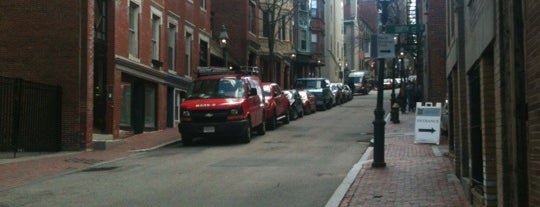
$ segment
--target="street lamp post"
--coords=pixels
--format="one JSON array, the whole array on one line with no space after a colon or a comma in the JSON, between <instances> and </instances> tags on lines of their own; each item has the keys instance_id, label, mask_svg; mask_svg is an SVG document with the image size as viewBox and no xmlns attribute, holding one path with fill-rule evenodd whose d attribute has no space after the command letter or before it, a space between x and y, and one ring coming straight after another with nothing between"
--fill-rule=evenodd
<instances>
[{"instance_id":1,"label":"street lamp post","mask_svg":"<svg viewBox=\"0 0 540 207\"><path fill-rule=\"evenodd\" d=\"M227 32L225 25L222 25L222 30L219 36L220 44L220 48L221 46L224 60L224 66L228 68L228 63L227 54L227 49L229 42L229 36Z\"/></svg>"},{"instance_id":2,"label":"street lamp post","mask_svg":"<svg viewBox=\"0 0 540 207\"><path fill-rule=\"evenodd\" d=\"M316 77L321 77L321 71L320 67L322 62L319 58L317 61L317 69L318 67L317 71L318 69Z\"/></svg>"},{"instance_id":3,"label":"street lamp post","mask_svg":"<svg viewBox=\"0 0 540 207\"><path fill-rule=\"evenodd\" d=\"M296 50L293 48L291 51L291 57L290 55L291 61L291 83L294 84L296 80L296 75L295 64L296 54Z\"/></svg>"},{"instance_id":4,"label":"street lamp post","mask_svg":"<svg viewBox=\"0 0 540 207\"><path fill-rule=\"evenodd\" d=\"M385 112L383 107L384 75L385 62L384 58L379 58L378 84L377 93L377 102L375 112L374 110L375 120L373 121L374 129L374 146L372 167L386 167L386 164L384 160L384 147L385 127L386 121L385 123L384 116ZM388 18L388 13L387 9L389 1L379 1L382 8L381 18L381 22L383 27L385 26Z\"/></svg>"},{"instance_id":5,"label":"street lamp post","mask_svg":"<svg viewBox=\"0 0 540 207\"><path fill-rule=\"evenodd\" d=\"M391 103L391 121L394 123L400 123L399 116L399 109L400 107L396 100L395 87L396 83L395 78L396 74L395 73L396 68L395 68L397 64L394 64L392 72L392 84Z\"/></svg>"}]
</instances>

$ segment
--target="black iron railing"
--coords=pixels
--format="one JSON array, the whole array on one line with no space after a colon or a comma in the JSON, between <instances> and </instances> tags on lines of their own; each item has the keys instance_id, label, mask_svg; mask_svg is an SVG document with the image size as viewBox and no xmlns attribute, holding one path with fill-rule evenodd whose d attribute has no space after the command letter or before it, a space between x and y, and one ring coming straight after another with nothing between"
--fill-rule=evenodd
<instances>
[{"instance_id":1,"label":"black iron railing","mask_svg":"<svg viewBox=\"0 0 540 207\"><path fill-rule=\"evenodd\" d=\"M61 130L61 87L31 82L19 79L0 77L0 151L5 152L13 151L14 155L18 152L30 152L59 151L61 148L61 140L60 136Z\"/></svg>"}]
</instances>

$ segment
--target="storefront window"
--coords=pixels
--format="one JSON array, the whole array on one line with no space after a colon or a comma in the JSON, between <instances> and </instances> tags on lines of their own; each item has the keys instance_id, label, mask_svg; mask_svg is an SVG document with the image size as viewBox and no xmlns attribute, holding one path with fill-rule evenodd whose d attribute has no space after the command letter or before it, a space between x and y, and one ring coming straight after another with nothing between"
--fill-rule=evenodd
<instances>
[{"instance_id":1,"label":"storefront window","mask_svg":"<svg viewBox=\"0 0 540 207\"><path fill-rule=\"evenodd\" d=\"M127 83L122 83L122 98L121 109L120 122L120 126L125 127L131 127L131 109L132 89L131 84Z\"/></svg>"},{"instance_id":2,"label":"storefront window","mask_svg":"<svg viewBox=\"0 0 540 207\"><path fill-rule=\"evenodd\" d=\"M174 117L175 123L179 123L180 121L180 113L181 95L181 91L179 90L175 90L174 101Z\"/></svg>"},{"instance_id":3,"label":"storefront window","mask_svg":"<svg viewBox=\"0 0 540 207\"><path fill-rule=\"evenodd\" d=\"M156 118L156 90L154 86L146 86L145 89L145 127L152 128L156 127L155 126Z\"/></svg>"}]
</instances>

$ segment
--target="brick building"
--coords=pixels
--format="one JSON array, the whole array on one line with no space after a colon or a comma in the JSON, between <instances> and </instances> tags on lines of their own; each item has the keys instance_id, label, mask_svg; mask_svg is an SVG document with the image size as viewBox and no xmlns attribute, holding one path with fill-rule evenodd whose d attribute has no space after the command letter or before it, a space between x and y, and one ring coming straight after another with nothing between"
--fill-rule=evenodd
<instances>
[{"instance_id":1,"label":"brick building","mask_svg":"<svg viewBox=\"0 0 540 207\"><path fill-rule=\"evenodd\" d=\"M102 0L80 1L47 1L25 0L23 1L4 1L0 3L0 11L5 17L0 24L0 29L4 31L0 37L0 58L3 64L0 76L10 77L54 85L59 85L62 89L61 138L61 150L79 150L92 147L93 137L116 139L123 135L175 126L179 112L178 105L184 92L187 88L196 67L209 65L211 36L210 25L210 13L211 1L137 0L110 1Z\"/></svg>"},{"instance_id":2,"label":"brick building","mask_svg":"<svg viewBox=\"0 0 540 207\"><path fill-rule=\"evenodd\" d=\"M23 79L29 81L53 85L58 85L62 88L61 125L61 145L64 150L75 150L83 148L92 135L92 130L86 127L92 123L92 89L89 85L93 82L92 73L93 63L91 51L93 47L93 17L90 21L86 21L93 12L94 1L66 1L56 0L48 1L27 0L23 1L0 1L0 12L2 16L0 23L0 29L5 32L0 33L0 59L3 65L0 71L0 76Z\"/></svg>"},{"instance_id":3,"label":"brick building","mask_svg":"<svg viewBox=\"0 0 540 207\"><path fill-rule=\"evenodd\" d=\"M446 79L445 81L446 51L446 5L446 1L430 1L427 3L423 13L424 19L424 24L426 25L425 38L425 48L423 70L422 74L424 78L422 79L423 83L417 83L423 90L423 101L438 103L444 103L446 96Z\"/></svg>"},{"instance_id":4,"label":"brick building","mask_svg":"<svg viewBox=\"0 0 540 207\"><path fill-rule=\"evenodd\" d=\"M539 24L538 18L539 1L527 0L508 1L502 0L490 1L486 0L476 1L459 0L447 2L447 44L446 74L450 104L450 129L448 135L452 152L455 158L455 172L461 183L473 206L540 206L540 191L538 187L540 180L539 149L538 123L533 122L539 119L540 92L538 83L540 68L536 62L540 55L537 51L540 44L537 39Z\"/></svg>"}]
</instances>

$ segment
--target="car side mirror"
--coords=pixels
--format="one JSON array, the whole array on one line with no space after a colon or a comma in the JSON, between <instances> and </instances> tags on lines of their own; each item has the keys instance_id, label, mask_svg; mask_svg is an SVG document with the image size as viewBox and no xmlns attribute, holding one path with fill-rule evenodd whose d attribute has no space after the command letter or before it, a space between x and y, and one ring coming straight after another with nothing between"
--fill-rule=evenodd
<instances>
[{"instance_id":1,"label":"car side mirror","mask_svg":"<svg viewBox=\"0 0 540 207\"><path fill-rule=\"evenodd\" d=\"M257 89L255 88L251 88L249 91L249 95L248 93L249 96L253 96L257 95Z\"/></svg>"}]
</instances>

